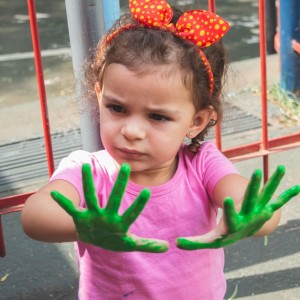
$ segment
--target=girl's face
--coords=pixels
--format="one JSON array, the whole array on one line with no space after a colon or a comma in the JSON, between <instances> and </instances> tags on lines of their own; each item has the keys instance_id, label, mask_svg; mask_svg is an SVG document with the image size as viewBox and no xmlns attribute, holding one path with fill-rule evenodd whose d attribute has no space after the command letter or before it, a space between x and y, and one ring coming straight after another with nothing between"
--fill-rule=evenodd
<instances>
[{"instance_id":1,"label":"girl's face","mask_svg":"<svg viewBox=\"0 0 300 300\"><path fill-rule=\"evenodd\" d=\"M100 107L100 129L102 142L105 148L118 164L127 163L131 165L131 180L142 185L159 185L169 180L173 175L176 169L176 156L185 136L191 138L199 133L204 129L211 117L211 110L196 112L189 92L182 83L179 70L169 66L162 65L140 74L131 71L121 64L110 64L105 71L102 90L97 84L96 89ZM188 133L192 132L192 136Z\"/></svg>"}]
</instances>

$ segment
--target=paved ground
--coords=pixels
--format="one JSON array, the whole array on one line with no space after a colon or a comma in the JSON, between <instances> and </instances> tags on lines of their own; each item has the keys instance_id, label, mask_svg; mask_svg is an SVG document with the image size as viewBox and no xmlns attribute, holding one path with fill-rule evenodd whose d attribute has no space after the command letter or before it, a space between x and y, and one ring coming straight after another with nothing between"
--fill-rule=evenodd
<instances>
[{"instance_id":1,"label":"paved ground","mask_svg":"<svg viewBox=\"0 0 300 300\"><path fill-rule=\"evenodd\" d=\"M225 269L228 285L227 300L235 293L235 299L264 299L269 300L300 299L300 197L298 196L283 208L281 223L277 230L266 239L260 238L253 238L242 241L237 244L226 249L226 265ZM19 213L3 216L3 221L7 252L7 256L0 259L0 299L76 299L77 277L76 264L72 250L72 244L48 244L32 241L23 234L20 224ZM229 82L228 97L234 104L254 115L260 116L260 99L256 92L259 82L259 61L254 59L233 64L229 75L234 79ZM2 142L27 138L29 134L40 135L35 129L40 123L38 105L30 103L0 111L0 126L7 129L1 135ZM274 170L277 164L282 164L286 166L287 172L280 187L279 192L294 184L300 183L300 152L298 148L270 156L270 170ZM278 108L270 104L270 121L269 132L270 136L277 136L300 131L300 124L294 124L286 120ZM57 131L65 126L78 126L78 114L63 115L54 113L58 107L67 105L68 101L57 98L52 101L50 111L54 119L60 121ZM231 135L224 138L223 143L223 149L233 146L260 140L260 130L253 130L246 133ZM262 168L262 159L258 158L235 164L242 174L249 177L254 168ZM277 57L273 56L269 58L269 82L278 80ZM10 131L8 124L16 124L14 120L18 120L19 124L24 124Z\"/></svg>"}]
</instances>

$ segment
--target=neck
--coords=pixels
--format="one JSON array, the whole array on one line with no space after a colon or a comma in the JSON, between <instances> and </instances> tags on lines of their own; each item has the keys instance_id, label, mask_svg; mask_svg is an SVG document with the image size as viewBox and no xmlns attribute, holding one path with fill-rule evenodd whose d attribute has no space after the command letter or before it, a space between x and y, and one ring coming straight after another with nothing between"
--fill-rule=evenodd
<instances>
[{"instance_id":1,"label":"neck","mask_svg":"<svg viewBox=\"0 0 300 300\"><path fill-rule=\"evenodd\" d=\"M174 175L177 169L178 158L176 157L173 161L173 162L166 166L160 167L160 168L142 171L136 172L131 172L130 176L130 180L135 183L142 186L156 186L161 185L169 181Z\"/></svg>"}]
</instances>

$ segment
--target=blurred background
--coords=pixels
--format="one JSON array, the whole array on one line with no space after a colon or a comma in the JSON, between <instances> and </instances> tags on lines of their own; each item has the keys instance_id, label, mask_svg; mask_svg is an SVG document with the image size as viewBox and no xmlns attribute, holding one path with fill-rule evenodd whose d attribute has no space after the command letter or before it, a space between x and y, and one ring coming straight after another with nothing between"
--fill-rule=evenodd
<instances>
[{"instance_id":1,"label":"blurred background","mask_svg":"<svg viewBox=\"0 0 300 300\"><path fill-rule=\"evenodd\" d=\"M27 5L27 1L13 0L0 0L0 90L0 109L5 107L38 100L34 65L33 61L32 46ZM41 0L36 0L36 6L38 23L43 60L46 88L48 99L59 97L72 98L74 91L71 56L66 14L65 2L60 0L45 1ZM231 62L259 56L259 46L258 13L257 0L223 0L216 1L217 13L230 22L232 27L224 39L229 50ZM184 10L199 9L207 9L207 0L182 0L180 1L168 1ZM120 0L121 14L127 11L127 0Z\"/></svg>"}]
</instances>

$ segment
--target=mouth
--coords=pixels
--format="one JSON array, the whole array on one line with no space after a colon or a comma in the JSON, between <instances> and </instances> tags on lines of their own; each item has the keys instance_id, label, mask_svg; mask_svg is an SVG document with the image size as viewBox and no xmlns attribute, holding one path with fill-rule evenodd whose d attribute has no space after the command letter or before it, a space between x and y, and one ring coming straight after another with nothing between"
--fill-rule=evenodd
<instances>
[{"instance_id":1,"label":"mouth","mask_svg":"<svg viewBox=\"0 0 300 300\"><path fill-rule=\"evenodd\" d=\"M144 155L144 153L138 151L133 149L123 148L118 148L117 150L122 158L129 159L137 159Z\"/></svg>"}]
</instances>

